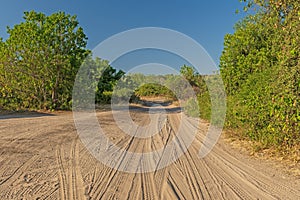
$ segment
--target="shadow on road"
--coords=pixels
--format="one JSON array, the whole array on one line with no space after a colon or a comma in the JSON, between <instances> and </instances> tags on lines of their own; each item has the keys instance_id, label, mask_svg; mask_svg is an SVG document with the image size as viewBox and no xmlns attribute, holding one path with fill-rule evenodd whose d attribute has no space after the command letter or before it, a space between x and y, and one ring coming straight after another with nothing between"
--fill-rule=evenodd
<instances>
[{"instance_id":1,"label":"shadow on road","mask_svg":"<svg viewBox=\"0 0 300 200\"><path fill-rule=\"evenodd\" d=\"M156 100L150 101L144 100L139 104L132 104L129 106L129 110L132 111L144 112L159 113L165 112L166 113L179 113L183 110L182 109L180 106L176 106L172 105L172 101L162 101Z\"/></svg>"},{"instance_id":2,"label":"shadow on road","mask_svg":"<svg viewBox=\"0 0 300 200\"><path fill-rule=\"evenodd\" d=\"M150 107L143 106L143 107L140 106L130 105L129 108L130 111L140 112L144 112L159 113L165 112L166 113L179 113L183 110L182 109L181 107L168 107L157 105Z\"/></svg>"},{"instance_id":3,"label":"shadow on road","mask_svg":"<svg viewBox=\"0 0 300 200\"><path fill-rule=\"evenodd\" d=\"M7 112L1 113L0 111L0 120L9 119L26 118L33 118L40 117L51 116L55 116L55 114L48 113L44 113L33 111L25 111L23 112Z\"/></svg>"}]
</instances>

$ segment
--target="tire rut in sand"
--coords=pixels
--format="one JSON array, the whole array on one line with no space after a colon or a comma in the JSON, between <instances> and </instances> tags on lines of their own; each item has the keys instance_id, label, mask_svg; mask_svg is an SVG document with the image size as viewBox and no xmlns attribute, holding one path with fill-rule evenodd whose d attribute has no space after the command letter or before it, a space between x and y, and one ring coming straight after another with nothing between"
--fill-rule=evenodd
<instances>
[{"instance_id":1,"label":"tire rut in sand","mask_svg":"<svg viewBox=\"0 0 300 200\"><path fill-rule=\"evenodd\" d=\"M80 171L79 158L79 149L77 141L75 138L72 142L70 149L64 149L65 146L61 145L61 146L57 148L56 153L58 167L58 171L60 188L60 194L59 199L85 199L84 186L82 176Z\"/></svg>"},{"instance_id":2,"label":"tire rut in sand","mask_svg":"<svg viewBox=\"0 0 300 200\"><path fill-rule=\"evenodd\" d=\"M275 170L269 173L264 170L265 164L256 162L251 158L229 149L221 138L210 154L202 159L197 155L204 140L208 124L203 122L197 127L195 120L188 118L182 126L186 137L191 137L192 126L198 128L197 135L190 147L178 159L168 166L148 173L127 173L110 168L99 161L84 147L74 129L72 114L60 116L49 118L45 117L33 119L20 120L2 120L0 132L0 162L0 199L120 199L252 199L300 199L300 182L287 175L285 179ZM164 165L180 154L186 147L178 131L179 124L183 122L181 113L167 113L167 119L158 116L154 116L154 125L147 130L162 130L156 134L146 139L136 138L134 134L137 130L132 130L132 135L121 134L110 112L97 113L100 120L104 121L102 128L113 143L127 151L140 153L151 152L162 149L164 155L160 158L158 153L153 153L153 157L142 158L139 162L142 164L138 170L146 169L153 161L160 166ZM135 112L130 116L141 125L148 125L149 113ZM117 160L120 167L135 167L135 163L131 163L129 158L124 160L121 155ZM169 150L164 149L172 141L176 142L174 147Z\"/></svg>"}]
</instances>

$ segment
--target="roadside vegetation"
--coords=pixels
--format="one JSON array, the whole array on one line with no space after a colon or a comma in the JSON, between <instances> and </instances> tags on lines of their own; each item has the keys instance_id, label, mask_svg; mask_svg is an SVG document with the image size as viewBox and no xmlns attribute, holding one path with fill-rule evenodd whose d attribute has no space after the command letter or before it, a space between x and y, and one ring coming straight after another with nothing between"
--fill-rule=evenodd
<instances>
[{"instance_id":1,"label":"roadside vegetation","mask_svg":"<svg viewBox=\"0 0 300 200\"><path fill-rule=\"evenodd\" d=\"M277 0L275 1L248 1L248 7L245 9L256 9L256 14L249 15L244 19L236 24L234 33L225 36L224 47L223 53L220 60L220 71L226 88L228 108L226 126L235 130L240 134L239 136L250 139L256 142L257 149L274 148L285 154L292 152L296 155L295 159L299 159L300 133L300 58L300 38L299 34L300 26L300 2L296 0Z\"/></svg>"}]
</instances>

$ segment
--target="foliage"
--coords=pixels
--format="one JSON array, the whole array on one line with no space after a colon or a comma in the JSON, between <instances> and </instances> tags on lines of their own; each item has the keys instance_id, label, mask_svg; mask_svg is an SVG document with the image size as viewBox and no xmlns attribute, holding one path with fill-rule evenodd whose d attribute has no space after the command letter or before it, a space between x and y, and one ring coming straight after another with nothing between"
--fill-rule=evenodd
<instances>
[{"instance_id":1,"label":"foliage","mask_svg":"<svg viewBox=\"0 0 300 200\"><path fill-rule=\"evenodd\" d=\"M189 98L185 103L184 101L184 105L183 105L185 113L189 116L194 117L199 117L199 107L197 99L193 98Z\"/></svg>"},{"instance_id":2,"label":"foliage","mask_svg":"<svg viewBox=\"0 0 300 200\"><path fill-rule=\"evenodd\" d=\"M170 99L175 99L175 96L173 92L166 87L156 83L147 83L149 84L144 84L138 88L135 92L136 96L141 97L156 97L163 96Z\"/></svg>"},{"instance_id":3,"label":"foliage","mask_svg":"<svg viewBox=\"0 0 300 200\"><path fill-rule=\"evenodd\" d=\"M201 117L205 119L209 120L211 116L211 97L208 92L208 89L205 82L208 81L212 82L212 85L218 85L213 83L216 79L213 77L206 77L197 73L194 67L183 65L180 71L180 75L169 74L165 75L152 75L134 74L130 74L123 76L118 85L117 84L113 94L122 101L122 96L127 97L131 96L131 100L132 99L143 97L163 97L172 101L176 100L180 100L183 104L185 113L189 115L195 117L199 117L199 111ZM191 93L192 91L197 98L191 98L193 94Z\"/></svg>"},{"instance_id":4,"label":"foliage","mask_svg":"<svg viewBox=\"0 0 300 200\"><path fill-rule=\"evenodd\" d=\"M128 74L130 75L125 75L121 77L115 86L113 91L114 99L113 98L114 102L112 103L117 103L124 102L128 103L128 101L137 103L140 100L135 93L135 91L139 86L141 84L144 77L144 75L140 74Z\"/></svg>"},{"instance_id":5,"label":"foliage","mask_svg":"<svg viewBox=\"0 0 300 200\"><path fill-rule=\"evenodd\" d=\"M1 93L1 106L16 109L52 109L59 108L64 109L70 107L72 86L78 69L82 61L88 52L85 48L87 39L82 28L78 26L78 22L75 16L71 16L61 12L55 13L49 16L32 11L30 12L25 12L24 17L25 21L7 30L9 36L7 40L1 43L0 77Z\"/></svg>"},{"instance_id":6,"label":"foliage","mask_svg":"<svg viewBox=\"0 0 300 200\"><path fill-rule=\"evenodd\" d=\"M180 70L180 73L183 78L187 80L190 85L191 86L192 86L194 90L197 94L199 93L203 94L207 89L206 84L204 78L206 76L201 75L196 71L194 67L185 65L183 65Z\"/></svg>"},{"instance_id":7,"label":"foliage","mask_svg":"<svg viewBox=\"0 0 300 200\"><path fill-rule=\"evenodd\" d=\"M6 41L0 40L0 108L13 109L70 109L72 105L72 97L73 85L78 71L81 65L83 69L82 73L86 74L91 80L78 80L81 84L78 90L85 94L89 92L95 92L95 99L96 103L109 103L114 86L125 72L118 71L109 65L107 61L97 58L93 59L86 47L87 39L75 16L73 16L60 12L47 16L45 14L32 11L24 13L24 21L7 30L9 36Z\"/></svg>"},{"instance_id":8,"label":"foliage","mask_svg":"<svg viewBox=\"0 0 300 200\"><path fill-rule=\"evenodd\" d=\"M185 65L181 67L180 71L181 75L185 78L193 89L197 97L197 99L192 98L191 97L186 100L184 104L184 109L187 115L195 117L201 117L202 119L209 120L211 119L211 110L212 106L211 101L211 95L214 94L218 94L218 92L220 92L215 90L218 85L219 84L215 84L213 80L217 76L213 75L209 76L201 75L197 73L194 67ZM212 86L211 89L215 89L209 93L207 85L208 81L211 86ZM186 99L185 95L183 95L184 99ZM196 103L195 105L196 101L197 100L197 105Z\"/></svg>"},{"instance_id":9,"label":"foliage","mask_svg":"<svg viewBox=\"0 0 300 200\"><path fill-rule=\"evenodd\" d=\"M87 102L81 102L82 104L89 102L100 104L105 104L110 103L114 88L118 80L124 75L124 71L114 69L113 67L109 65L109 62L98 57L94 58L90 55L88 55L83 62L80 69L79 74L76 79L76 84L74 87L73 95L78 99L80 98L82 101L86 100ZM88 97L93 98L91 94L95 94L94 99L88 99ZM79 106L79 102L76 102L76 105Z\"/></svg>"},{"instance_id":10,"label":"foliage","mask_svg":"<svg viewBox=\"0 0 300 200\"><path fill-rule=\"evenodd\" d=\"M299 105L300 97L300 65L299 61L300 45L299 31L300 25L300 2L295 0L284 1L282 0L274 1L248 1L249 7L254 6L259 9L255 15L249 16L235 26L235 34L225 35L224 48L220 63L220 69L226 88L228 99L227 126L237 128L243 129L246 136L261 143L265 147L289 148L300 143L300 109Z\"/></svg>"},{"instance_id":11,"label":"foliage","mask_svg":"<svg viewBox=\"0 0 300 200\"><path fill-rule=\"evenodd\" d=\"M126 73L121 70L118 71L114 68L107 63L109 62L105 62L104 68L104 70L102 73L100 79L99 77L96 93L96 103L110 103L111 97L112 97L112 93L117 82L117 81Z\"/></svg>"}]
</instances>

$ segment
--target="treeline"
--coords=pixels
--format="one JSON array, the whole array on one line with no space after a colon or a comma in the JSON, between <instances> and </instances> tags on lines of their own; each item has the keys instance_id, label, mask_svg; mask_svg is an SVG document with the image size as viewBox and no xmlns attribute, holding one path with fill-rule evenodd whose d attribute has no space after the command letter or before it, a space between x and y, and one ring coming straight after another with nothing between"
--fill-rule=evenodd
<instances>
[{"instance_id":1,"label":"treeline","mask_svg":"<svg viewBox=\"0 0 300 200\"><path fill-rule=\"evenodd\" d=\"M229 34L225 36L224 48L220 62L220 70L225 84L228 97L227 127L236 128L244 136L258 142L260 148L276 147L283 151L298 147L300 143L300 62L300 36L299 32L300 28L300 2L296 0L254 1L249 0L247 9L255 8L257 14L249 15L244 19L236 24L234 34Z\"/></svg>"},{"instance_id":2,"label":"treeline","mask_svg":"<svg viewBox=\"0 0 300 200\"><path fill-rule=\"evenodd\" d=\"M114 95L119 96L128 96L131 94L133 98L148 97L163 97L170 100L175 101L182 100L186 100L191 97L193 92L195 96L201 91L207 91L207 89L202 75L198 74L194 68L190 66L183 65L180 70L180 74L152 75L145 75L140 73L128 74L122 77L117 83L116 87L114 87Z\"/></svg>"},{"instance_id":3,"label":"treeline","mask_svg":"<svg viewBox=\"0 0 300 200\"><path fill-rule=\"evenodd\" d=\"M204 119L210 120L211 116L211 97L207 85L208 82L211 86L211 90L218 90L219 84L215 75L200 75L193 66L183 65L180 69L180 74L152 75L145 75L140 73L128 74L123 76L116 82L111 90L105 93L108 97L106 103L110 103L111 98L113 99L113 103L125 102L140 103L144 104L142 99L145 99L155 97L162 97L165 101L172 102L178 102L183 108L184 112L190 116L196 117L200 117ZM220 95L219 91L210 91L216 95ZM218 118L217 116L213 123L218 123ZM213 99L217 99L214 96Z\"/></svg>"},{"instance_id":4,"label":"treeline","mask_svg":"<svg viewBox=\"0 0 300 200\"><path fill-rule=\"evenodd\" d=\"M184 112L188 115L194 117L201 117L202 119L211 120L211 98L210 94L208 90L207 83L210 83L212 89L216 89L218 85L215 80L216 76L212 75L203 75L199 74L195 68L191 66L183 65L180 69L180 74L176 75L175 74L159 75L152 75L134 74L128 75L127 80L129 79L135 84L134 91L133 95L135 100L139 100L140 97L163 97L167 100L172 101L178 101L183 108ZM221 93L218 91L210 91L218 96ZM218 123L218 119L214 119L214 123Z\"/></svg>"},{"instance_id":5,"label":"treeline","mask_svg":"<svg viewBox=\"0 0 300 200\"><path fill-rule=\"evenodd\" d=\"M82 28L80 27L76 17L60 12L47 16L45 14L32 11L24 13L24 21L7 30L8 38L4 41L0 38L0 109L18 110L27 109L70 109L72 104L72 90L76 75L83 61L87 58L87 62L92 62L102 69L106 69L99 81L96 93L96 102L107 101L106 91L111 91L114 84L124 73L109 66L108 62L97 58L93 60L90 55L91 51L86 48L87 38Z\"/></svg>"}]
</instances>

